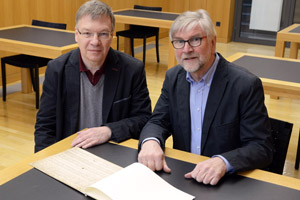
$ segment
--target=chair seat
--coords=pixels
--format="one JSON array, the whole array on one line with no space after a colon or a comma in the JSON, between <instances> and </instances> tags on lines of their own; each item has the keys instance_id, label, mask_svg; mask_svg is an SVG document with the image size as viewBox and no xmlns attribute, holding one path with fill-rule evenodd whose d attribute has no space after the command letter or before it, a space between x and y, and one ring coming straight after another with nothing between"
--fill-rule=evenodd
<instances>
[{"instance_id":1,"label":"chair seat","mask_svg":"<svg viewBox=\"0 0 300 200\"><path fill-rule=\"evenodd\" d=\"M28 55L20 54L18 55L16 55L4 57L2 59L5 63L19 67L25 68L29 68L42 67L47 65L50 60L51 59L40 57L32 56Z\"/></svg>"},{"instance_id":2,"label":"chair seat","mask_svg":"<svg viewBox=\"0 0 300 200\"><path fill-rule=\"evenodd\" d=\"M140 31L134 30L135 31L131 30L125 30L123 31L119 31L115 34L118 36L121 36L129 38L147 38L153 36L155 36L159 33L155 32L153 32L138 30Z\"/></svg>"}]
</instances>

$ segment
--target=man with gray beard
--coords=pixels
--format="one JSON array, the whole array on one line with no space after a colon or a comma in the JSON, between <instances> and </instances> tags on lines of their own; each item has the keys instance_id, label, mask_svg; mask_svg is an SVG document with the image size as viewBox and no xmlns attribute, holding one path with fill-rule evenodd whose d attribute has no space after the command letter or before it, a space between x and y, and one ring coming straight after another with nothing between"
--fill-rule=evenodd
<instances>
[{"instance_id":1,"label":"man with gray beard","mask_svg":"<svg viewBox=\"0 0 300 200\"><path fill-rule=\"evenodd\" d=\"M159 100L150 119L143 129L140 137L138 161L153 170L162 170L166 172L172 172L165 160L163 151L166 139L171 135L173 136L173 148L210 157L208 160L198 163L192 172L185 174L185 178L193 178L197 181L206 184L216 185L225 174L265 167L272 161L272 154L273 148L270 140L271 136L269 120L267 110L264 104L264 94L262 84L259 78L246 70L227 61L216 51L216 31L208 13L204 10L199 10L194 12L188 11L180 15L174 22L170 30L169 36L175 50L176 57L179 64L167 72Z\"/></svg>"}]
</instances>

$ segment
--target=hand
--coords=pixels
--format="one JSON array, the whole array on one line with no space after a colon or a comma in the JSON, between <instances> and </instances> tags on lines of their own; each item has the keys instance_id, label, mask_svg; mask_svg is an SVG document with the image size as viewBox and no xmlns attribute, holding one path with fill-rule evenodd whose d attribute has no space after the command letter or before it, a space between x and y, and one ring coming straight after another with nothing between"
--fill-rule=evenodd
<instances>
[{"instance_id":1,"label":"hand","mask_svg":"<svg viewBox=\"0 0 300 200\"><path fill-rule=\"evenodd\" d=\"M111 137L111 133L112 135L110 128L105 126L101 126L103 127L98 127L90 128L86 130L81 131L77 133L77 137L73 140L72 145L74 147L88 148L93 146L107 142Z\"/></svg>"},{"instance_id":2,"label":"hand","mask_svg":"<svg viewBox=\"0 0 300 200\"><path fill-rule=\"evenodd\" d=\"M190 172L186 174L185 173L185 178L193 178L197 181L204 184L216 185L223 176L225 175L226 171L226 165L224 161L220 158L218 157L214 157L205 161L198 163L194 169Z\"/></svg>"},{"instance_id":3,"label":"hand","mask_svg":"<svg viewBox=\"0 0 300 200\"><path fill-rule=\"evenodd\" d=\"M143 144L140 152L138 155L138 161L148 167L153 171L159 171L163 169L164 172L169 173L171 172L171 170L167 165L166 161L165 160L164 154L159 144L154 140L148 140Z\"/></svg>"}]
</instances>

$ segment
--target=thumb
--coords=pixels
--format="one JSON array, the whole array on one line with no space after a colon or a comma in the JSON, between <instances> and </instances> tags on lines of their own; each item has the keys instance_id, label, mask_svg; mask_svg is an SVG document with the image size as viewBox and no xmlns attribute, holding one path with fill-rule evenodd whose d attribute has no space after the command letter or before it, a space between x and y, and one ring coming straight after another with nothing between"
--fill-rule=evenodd
<instances>
[{"instance_id":1,"label":"thumb","mask_svg":"<svg viewBox=\"0 0 300 200\"><path fill-rule=\"evenodd\" d=\"M163 165L163 171L167 173L171 173L171 170L168 166L164 158Z\"/></svg>"}]
</instances>

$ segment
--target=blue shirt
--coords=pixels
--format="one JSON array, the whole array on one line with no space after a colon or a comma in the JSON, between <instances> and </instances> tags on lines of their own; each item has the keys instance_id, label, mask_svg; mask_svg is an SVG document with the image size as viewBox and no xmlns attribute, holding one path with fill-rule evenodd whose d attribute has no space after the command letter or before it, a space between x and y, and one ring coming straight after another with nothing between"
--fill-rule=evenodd
<instances>
[{"instance_id":1,"label":"blue shirt","mask_svg":"<svg viewBox=\"0 0 300 200\"><path fill-rule=\"evenodd\" d=\"M216 53L216 57L211 67L210 68L202 78L199 82L194 81L194 80L189 72L187 72L186 79L190 84L190 105L191 125L191 152L200 155L201 153L201 145L202 127L205 110L208 96L210 89L211 84L219 59L219 57Z\"/></svg>"},{"instance_id":2,"label":"blue shirt","mask_svg":"<svg viewBox=\"0 0 300 200\"><path fill-rule=\"evenodd\" d=\"M217 65L219 61L219 57L216 53L216 57L212 65L200 81L196 82L194 80L189 72L187 72L186 79L190 84L190 105L191 125L191 151L192 153L200 155L201 153L202 128L205 110L209 92L210 88ZM223 159L226 164L227 172L234 170L230 164L224 157L220 155L215 155Z\"/></svg>"}]
</instances>

